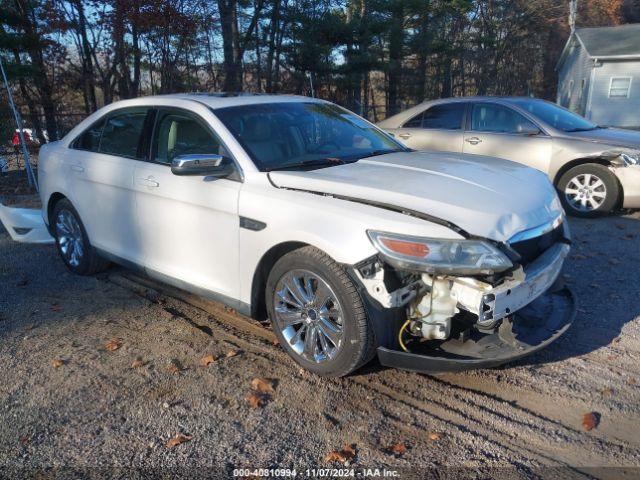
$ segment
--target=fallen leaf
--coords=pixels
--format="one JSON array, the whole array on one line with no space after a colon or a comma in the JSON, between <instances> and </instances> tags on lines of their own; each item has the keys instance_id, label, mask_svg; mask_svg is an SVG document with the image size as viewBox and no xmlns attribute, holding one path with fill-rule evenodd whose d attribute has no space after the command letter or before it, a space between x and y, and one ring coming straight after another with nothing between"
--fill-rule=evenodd
<instances>
[{"instance_id":1,"label":"fallen leaf","mask_svg":"<svg viewBox=\"0 0 640 480\"><path fill-rule=\"evenodd\" d=\"M616 391L612 388L608 387L609 388L604 388L601 392L602 395L605 396L612 396L615 392Z\"/></svg>"},{"instance_id":2,"label":"fallen leaf","mask_svg":"<svg viewBox=\"0 0 640 480\"><path fill-rule=\"evenodd\" d=\"M627 379L626 383L629 385L634 385L636 384L636 380L634 378L631 378Z\"/></svg>"},{"instance_id":3,"label":"fallen leaf","mask_svg":"<svg viewBox=\"0 0 640 480\"><path fill-rule=\"evenodd\" d=\"M330 452L325 456L325 462L336 462L345 463L350 460L354 458L356 454L355 445L345 444L342 449Z\"/></svg>"},{"instance_id":4,"label":"fallen leaf","mask_svg":"<svg viewBox=\"0 0 640 480\"><path fill-rule=\"evenodd\" d=\"M56 302L55 302L51 304L50 309L50 310L55 311L61 311L62 309L62 307Z\"/></svg>"},{"instance_id":5,"label":"fallen leaf","mask_svg":"<svg viewBox=\"0 0 640 480\"><path fill-rule=\"evenodd\" d=\"M169 372L173 374L177 374L184 369L183 368L183 367L179 361L174 359L175 360L172 360L167 368Z\"/></svg>"},{"instance_id":6,"label":"fallen leaf","mask_svg":"<svg viewBox=\"0 0 640 480\"><path fill-rule=\"evenodd\" d=\"M229 350L225 355L226 358L229 358L237 356L239 352L236 350Z\"/></svg>"},{"instance_id":7,"label":"fallen leaf","mask_svg":"<svg viewBox=\"0 0 640 480\"><path fill-rule=\"evenodd\" d=\"M274 381L270 379L264 378L254 378L251 382L251 388L256 391L262 393L274 393Z\"/></svg>"},{"instance_id":8,"label":"fallen leaf","mask_svg":"<svg viewBox=\"0 0 640 480\"><path fill-rule=\"evenodd\" d=\"M246 396L245 399L251 408L254 409L262 407L266 404L266 396L262 395L255 392L252 392Z\"/></svg>"},{"instance_id":9,"label":"fallen leaf","mask_svg":"<svg viewBox=\"0 0 640 480\"><path fill-rule=\"evenodd\" d=\"M600 414L596 412L589 412L584 414L582 420L582 424L585 430L589 431L597 427L600 421Z\"/></svg>"},{"instance_id":10,"label":"fallen leaf","mask_svg":"<svg viewBox=\"0 0 640 480\"><path fill-rule=\"evenodd\" d=\"M441 438L441 434L436 432L429 432L428 436L429 440L434 441L436 441L440 439Z\"/></svg>"},{"instance_id":11,"label":"fallen leaf","mask_svg":"<svg viewBox=\"0 0 640 480\"><path fill-rule=\"evenodd\" d=\"M178 434L167 442L166 447L168 448L172 448L176 446L180 445L191 440L193 437L188 435L180 434Z\"/></svg>"},{"instance_id":12,"label":"fallen leaf","mask_svg":"<svg viewBox=\"0 0 640 480\"><path fill-rule=\"evenodd\" d=\"M105 349L109 351L113 351L118 350L121 346L121 341L118 339L112 339L105 344Z\"/></svg>"},{"instance_id":13,"label":"fallen leaf","mask_svg":"<svg viewBox=\"0 0 640 480\"><path fill-rule=\"evenodd\" d=\"M52 360L51 363L54 368L58 368L64 365L64 360L58 358Z\"/></svg>"},{"instance_id":14,"label":"fallen leaf","mask_svg":"<svg viewBox=\"0 0 640 480\"><path fill-rule=\"evenodd\" d=\"M216 356L210 354L205 356L200 359L200 365L206 367L217 360Z\"/></svg>"},{"instance_id":15,"label":"fallen leaf","mask_svg":"<svg viewBox=\"0 0 640 480\"><path fill-rule=\"evenodd\" d=\"M145 365L147 363L140 357L138 357L132 362L131 367L132 368L139 368Z\"/></svg>"},{"instance_id":16,"label":"fallen leaf","mask_svg":"<svg viewBox=\"0 0 640 480\"><path fill-rule=\"evenodd\" d=\"M31 438L27 436L22 436L24 437L20 437L19 442L24 445L30 443L31 439Z\"/></svg>"},{"instance_id":17,"label":"fallen leaf","mask_svg":"<svg viewBox=\"0 0 640 480\"><path fill-rule=\"evenodd\" d=\"M405 443L397 443L393 445L386 448L385 450L389 453L400 456L405 454L407 450L407 447L403 444Z\"/></svg>"}]
</instances>

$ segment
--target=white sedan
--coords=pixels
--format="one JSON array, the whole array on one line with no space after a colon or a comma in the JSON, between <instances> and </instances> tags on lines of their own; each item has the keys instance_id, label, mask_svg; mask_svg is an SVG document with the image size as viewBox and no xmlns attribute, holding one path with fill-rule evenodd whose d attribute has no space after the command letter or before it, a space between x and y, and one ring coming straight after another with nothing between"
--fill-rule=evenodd
<instances>
[{"instance_id":1,"label":"white sedan","mask_svg":"<svg viewBox=\"0 0 640 480\"><path fill-rule=\"evenodd\" d=\"M65 265L76 274L93 274L113 262L142 270L152 277L221 302L256 318L269 318L284 349L302 366L321 375L344 376L377 356L383 365L428 372L492 366L519 358L550 344L568 329L575 311L573 296L557 279L569 247L569 235L558 198L546 175L519 164L492 158L479 162L458 154L413 152L365 120L327 101L293 96L181 94L115 102L88 117L61 140L43 146L38 169L44 216Z\"/></svg>"}]
</instances>

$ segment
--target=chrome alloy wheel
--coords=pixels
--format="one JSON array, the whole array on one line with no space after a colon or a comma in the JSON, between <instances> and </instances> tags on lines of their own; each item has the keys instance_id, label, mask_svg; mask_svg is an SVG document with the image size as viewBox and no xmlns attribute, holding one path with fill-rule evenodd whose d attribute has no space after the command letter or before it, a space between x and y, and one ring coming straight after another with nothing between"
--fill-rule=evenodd
<instances>
[{"instance_id":1,"label":"chrome alloy wheel","mask_svg":"<svg viewBox=\"0 0 640 480\"><path fill-rule=\"evenodd\" d=\"M344 337L343 310L337 297L327 282L314 273L304 270L291 270L285 274L278 280L274 297L275 325L280 331L286 341L295 353L307 360L316 363L322 363L333 359L339 353Z\"/></svg>"},{"instance_id":2,"label":"chrome alloy wheel","mask_svg":"<svg viewBox=\"0 0 640 480\"><path fill-rule=\"evenodd\" d=\"M80 265L84 252L84 247L82 231L80 226L73 213L68 210L64 209L59 211L56 220L56 233L60 250L64 258L71 266L76 267Z\"/></svg>"},{"instance_id":3,"label":"chrome alloy wheel","mask_svg":"<svg viewBox=\"0 0 640 480\"><path fill-rule=\"evenodd\" d=\"M607 191L605 184L598 176L588 173L584 173L573 177L567 184L564 191L565 197L568 203L575 209L582 212L587 212L596 210L605 202Z\"/></svg>"}]
</instances>

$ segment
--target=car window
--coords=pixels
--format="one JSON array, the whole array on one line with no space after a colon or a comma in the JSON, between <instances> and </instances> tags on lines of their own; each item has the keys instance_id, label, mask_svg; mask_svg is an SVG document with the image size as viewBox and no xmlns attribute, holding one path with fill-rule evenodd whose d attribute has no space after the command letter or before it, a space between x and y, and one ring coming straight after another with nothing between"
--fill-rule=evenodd
<instances>
[{"instance_id":1,"label":"car window","mask_svg":"<svg viewBox=\"0 0 640 480\"><path fill-rule=\"evenodd\" d=\"M99 150L102 153L110 154L124 157L137 158L138 147L147 111L145 110L138 110L136 111L121 113L116 113L109 117L103 130Z\"/></svg>"},{"instance_id":2,"label":"car window","mask_svg":"<svg viewBox=\"0 0 640 480\"><path fill-rule=\"evenodd\" d=\"M520 133L525 128L533 129L537 128L533 123L520 114L509 108L495 104L475 104L472 113L472 130L485 132L508 133Z\"/></svg>"},{"instance_id":3,"label":"car window","mask_svg":"<svg viewBox=\"0 0 640 480\"><path fill-rule=\"evenodd\" d=\"M105 123L104 119L102 119L94 124L77 138L74 142L72 148L94 152L98 152L103 128Z\"/></svg>"},{"instance_id":4,"label":"car window","mask_svg":"<svg viewBox=\"0 0 640 480\"><path fill-rule=\"evenodd\" d=\"M177 156L192 154L216 154L228 156L218 139L200 122L194 118L185 114L175 113L166 113L161 115L157 123L156 132L155 161L162 163L170 164Z\"/></svg>"},{"instance_id":5,"label":"car window","mask_svg":"<svg viewBox=\"0 0 640 480\"><path fill-rule=\"evenodd\" d=\"M422 127L426 129L434 129L457 130L462 129L462 125L465 109L465 103L452 103L450 104L435 105L424 112Z\"/></svg>"},{"instance_id":6,"label":"car window","mask_svg":"<svg viewBox=\"0 0 640 480\"><path fill-rule=\"evenodd\" d=\"M414 117L407 122L403 125L403 128L421 128L423 119L424 112L421 112L420 114Z\"/></svg>"}]
</instances>

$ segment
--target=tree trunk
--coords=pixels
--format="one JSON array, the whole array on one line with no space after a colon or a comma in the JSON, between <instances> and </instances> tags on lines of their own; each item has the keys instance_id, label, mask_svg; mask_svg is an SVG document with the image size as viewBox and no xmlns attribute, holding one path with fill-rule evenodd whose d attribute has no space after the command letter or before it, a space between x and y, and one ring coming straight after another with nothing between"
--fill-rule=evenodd
<instances>
[{"instance_id":1,"label":"tree trunk","mask_svg":"<svg viewBox=\"0 0 640 480\"><path fill-rule=\"evenodd\" d=\"M237 0L218 0L218 5L220 14L223 46L223 50L225 77L223 89L228 92L238 92L242 90L242 73L241 64L239 60L240 52L237 12Z\"/></svg>"},{"instance_id":2,"label":"tree trunk","mask_svg":"<svg viewBox=\"0 0 640 480\"><path fill-rule=\"evenodd\" d=\"M390 29L389 46L389 62L388 85L388 93L387 116L397 113L400 109L400 86L402 79L402 61L404 41L403 27L404 19L404 15L403 0L393 0L391 7L392 9L392 20Z\"/></svg>"}]
</instances>

